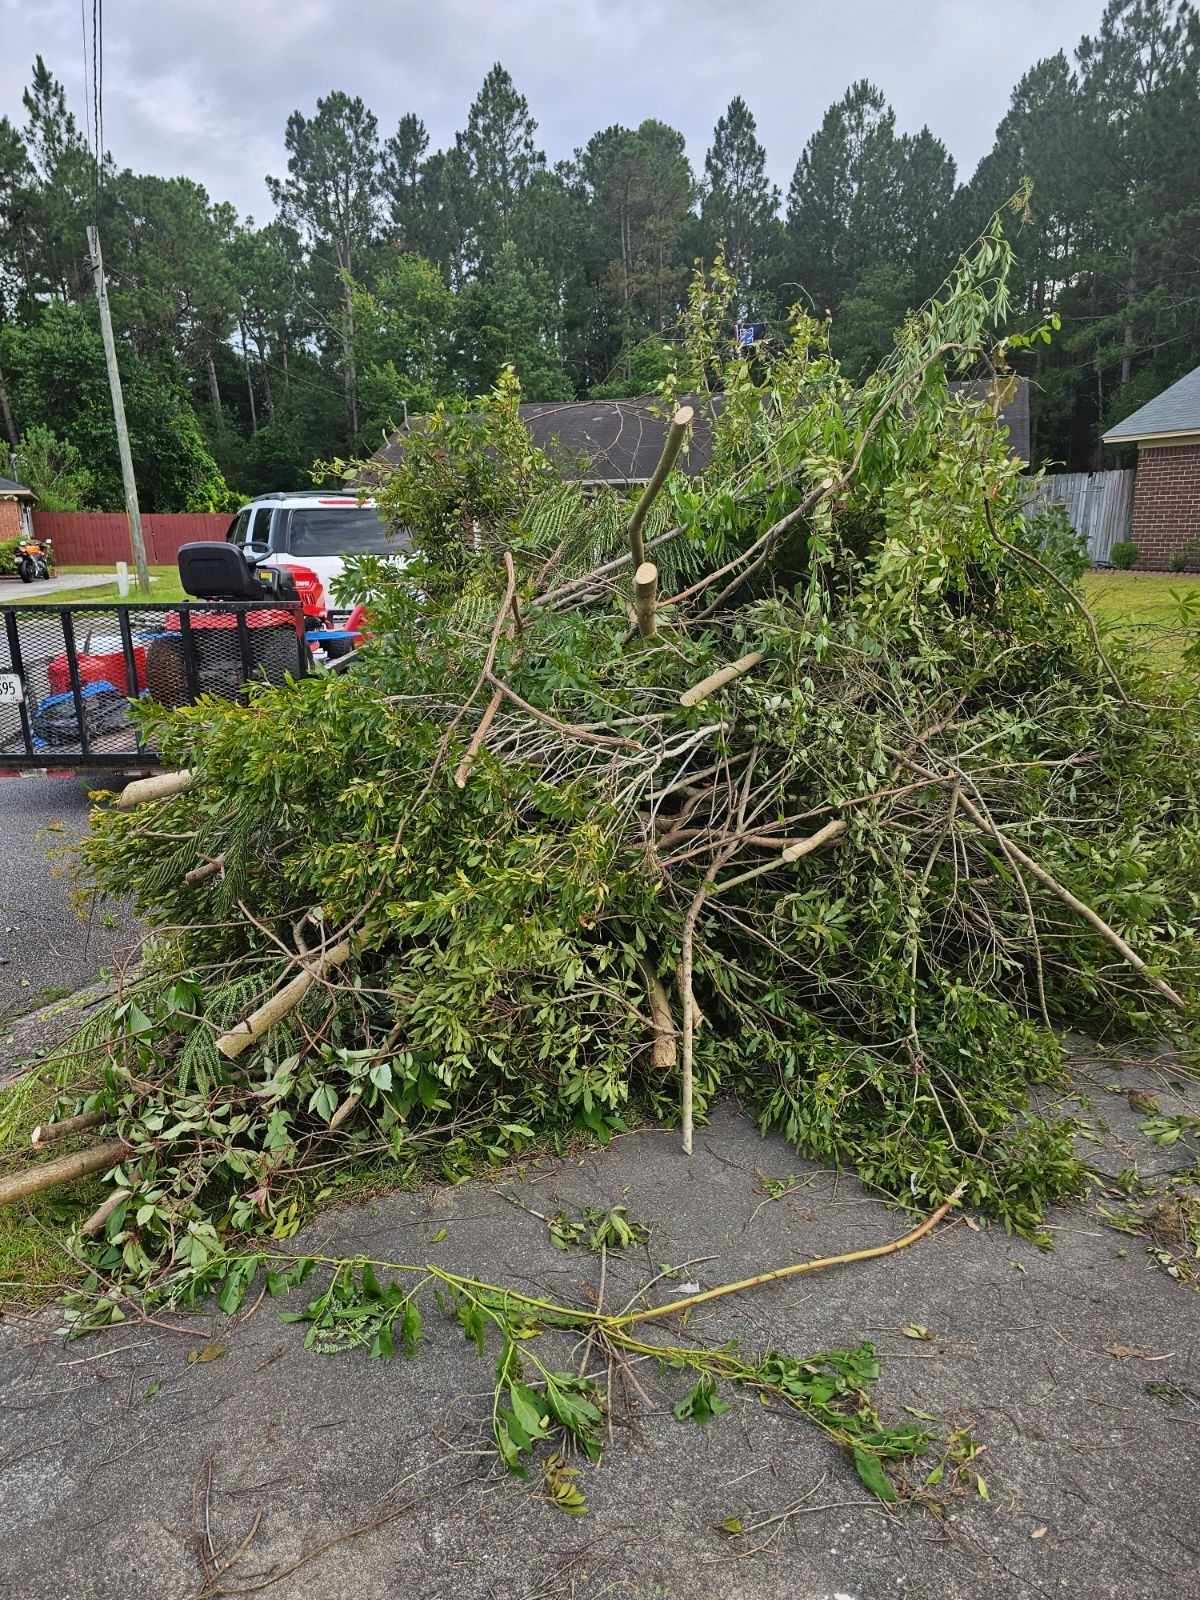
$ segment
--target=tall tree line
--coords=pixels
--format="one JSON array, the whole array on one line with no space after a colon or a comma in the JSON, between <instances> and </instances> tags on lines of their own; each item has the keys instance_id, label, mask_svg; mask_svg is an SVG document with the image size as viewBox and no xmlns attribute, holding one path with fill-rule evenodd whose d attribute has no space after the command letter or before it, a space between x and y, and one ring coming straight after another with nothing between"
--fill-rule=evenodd
<instances>
[{"instance_id":1,"label":"tall tree line","mask_svg":"<svg viewBox=\"0 0 1200 1600\"><path fill-rule=\"evenodd\" d=\"M930 295L989 214L1031 178L1032 196L1013 224L1020 263L1012 323L1059 312L1060 339L1020 358L1032 379L1036 456L1076 468L1100 464L1099 432L1200 361L1200 25L1191 0L1109 0L1094 36L1033 66L1015 88L991 150L964 183L946 146L927 128L903 132L879 87L857 81L829 108L800 152L785 196L772 184L750 106L740 95L719 115L701 169L692 168L681 133L659 120L601 129L567 160L547 161L529 104L501 64L489 71L456 137L440 151L411 110L386 127L362 100L336 90L287 120L282 171L266 179L274 214L261 224L210 198L194 180L150 177L96 162L54 76L39 57L18 119L0 118L0 440L59 497L120 503L83 227L97 214L103 235L139 473L151 510L222 504L230 494L303 483L313 459L373 448L389 425L441 401L464 401L513 363L529 400L647 393L664 374L692 265L722 248L741 285L738 316L779 328L795 302L830 318L833 349L852 372L880 358L907 309Z\"/></svg>"}]
</instances>

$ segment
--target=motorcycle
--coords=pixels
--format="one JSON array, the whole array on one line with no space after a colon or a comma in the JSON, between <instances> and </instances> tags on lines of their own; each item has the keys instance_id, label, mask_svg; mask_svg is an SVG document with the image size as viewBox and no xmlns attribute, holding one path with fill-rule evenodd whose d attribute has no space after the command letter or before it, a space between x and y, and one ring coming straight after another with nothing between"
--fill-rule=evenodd
<instances>
[{"instance_id":1,"label":"motorcycle","mask_svg":"<svg viewBox=\"0 0 1200 1600\"><path fill-rule=\"evenodd\" d=\"M14 556L16 571L24 583L32 583L35 579L50 580L52 567L53 557L50 539L42 540L34 538L26 538L19 543Z\"/></svg>"}]
</instances>

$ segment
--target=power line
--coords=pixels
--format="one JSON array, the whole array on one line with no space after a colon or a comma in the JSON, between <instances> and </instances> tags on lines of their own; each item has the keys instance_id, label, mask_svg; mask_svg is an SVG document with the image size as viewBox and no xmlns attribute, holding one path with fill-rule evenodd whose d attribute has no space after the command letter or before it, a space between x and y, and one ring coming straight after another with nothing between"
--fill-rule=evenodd
<instances>
[{"instance_id":1,"label":"power line","mask_svg":"<svg viewBox=\"0 0 1200 1600\"><path fill-rule=\"evenodd\" d=\"M102 176L104 151L103 94L104 89L103 76L104 61L103 52L103 0L97 0L98 26L97 30L98 48L97 143L97 160Z\"/></svg>"},{"instance_id":2,"label":"power line","mask_svg":"<svg viewBox=\"0 0 1200 1600\"><path fill-rule=\"evenodd\" d=\"M92 147L91 105L87 94L88 64L86 0L80 0L80 12L84 94L83 98L85 118L85 129L88 148Z\"/></svg>"},{"instance_id":3,"label":"power line","mask_svg":"<svg viewBox=\"0 0 1200 1600\"><path fill-rule=\"evenodd\" d=\"M92 116L91 120L95 156L93 193L95 218L98 220L103 161L102 78L102 0L92 0Z\"/></svg>"}]
</instances>

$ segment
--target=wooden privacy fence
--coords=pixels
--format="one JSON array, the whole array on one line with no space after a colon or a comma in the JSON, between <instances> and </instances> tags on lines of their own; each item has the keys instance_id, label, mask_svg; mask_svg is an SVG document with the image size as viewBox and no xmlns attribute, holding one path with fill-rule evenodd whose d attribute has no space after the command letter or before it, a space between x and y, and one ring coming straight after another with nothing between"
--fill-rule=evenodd
<instances>
[{"instance_id":1,"label":"wooden privacy fence","mask_svg":"<svg viewBox=\"0 0 1200 1600\"><path fill-rule=\"evenodd\" d=\"M1031 486L1026 500L1029 504L1060 502L1065 508L1068 519L1078 535L1086 541L1089 561L1093 564L1107 563L1114 543L1129 538L1132 525L1133 492L1135 473L1132 468L1085 473L1054 474Z\"/></svg>"},{"instance_id":2,"label":"wooden privacy fence","mask_svg":"<svg viewBox=\"0 0 1200 1600\"><path fill-rule=\"evenodd\" d=\"M60 565L112 565L121 560L133 563L128 522L125 513L58 513L35 511L33 518L35 536L53 540L56 563ZM143 535L149 564L172 565L181 545L191 541L224 539L231 520L229 514L146 514L142 516Z\"/></svg>"}]
</instances>

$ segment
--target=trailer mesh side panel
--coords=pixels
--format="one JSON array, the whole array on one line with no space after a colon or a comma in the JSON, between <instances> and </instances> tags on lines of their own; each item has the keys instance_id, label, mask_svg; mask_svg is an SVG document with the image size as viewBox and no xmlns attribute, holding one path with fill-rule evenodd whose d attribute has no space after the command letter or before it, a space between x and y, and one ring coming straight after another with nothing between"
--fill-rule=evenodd
<instances>
[{"instance_id":1,"label":"trailer mesh side panel","mask_svg":"<svg viewBox=\"0 0 1200 1600\"><path fill-rule=\"evenodd\" d=\"M133 700L148 696L169 708L191 703L204 695L244 700L249 682L281 683L308 670L310 658L300 605L294 602L219 601L137 605L0 606L0 768L59 766L127 766L155 755L141 743L130 709Z\"/></svg>"}]
</instances>

